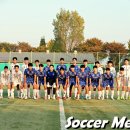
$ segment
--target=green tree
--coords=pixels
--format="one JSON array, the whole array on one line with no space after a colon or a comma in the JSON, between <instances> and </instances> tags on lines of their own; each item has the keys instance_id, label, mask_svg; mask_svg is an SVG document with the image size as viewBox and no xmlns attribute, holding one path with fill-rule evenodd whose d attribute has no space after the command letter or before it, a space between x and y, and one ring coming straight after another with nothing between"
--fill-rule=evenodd
<instances>
[{"instance_id":1,"label":"green tree","mask_svg":"<svg viewBox=\"0 0 130 130\"><path fill-rule=\"evenodd\" d=\"M130 53L130 39L128 42L128 50Z\"/></svg>"},{"instance_id":2,"label":"green tree","mask_svg":"<svg viewBox=\"0 0 130 130\"><path fill-rule=\"evenodd\" d=\"M74 47L78 46L79 44L83 42L84 38L84 19L76 12L78 11L71 11L71 13L68 9L67 11L63 9L62 9L59 11L61 12L56 15L56 19L54 19L52 25L53 23L54 28L53 32L54 32L56 46L58 44L59 46L59 44L63 47L61 51L63 50L68 51L72 51Z\"/></svg>"},{"instance_id":3,"label":"green tree","mask_svg":"<svg viewBox=\"0 0 130 130\"><path fill-rule=\"evenodd\" d=\"M38 46L46 46L45 37L42 37L40 41L40 45Z\"/></svg>"}]
</instances>

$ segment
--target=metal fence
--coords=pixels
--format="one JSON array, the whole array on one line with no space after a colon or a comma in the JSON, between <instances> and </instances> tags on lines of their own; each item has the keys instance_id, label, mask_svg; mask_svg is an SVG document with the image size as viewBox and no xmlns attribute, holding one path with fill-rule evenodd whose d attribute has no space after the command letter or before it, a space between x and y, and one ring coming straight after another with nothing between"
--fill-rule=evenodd
<instances>
[{"instance_id":1,"label":"metal fence","mask_svg":"<svg viewBox=\"0 0 130 130\"><path fill-rule=\"evenodd\" d=\"M60 58L63 57L65 59L65 63L71 63L72 59L72 58L76 57L78 59L78 63L82 63L84 59L87 59L89 63L94 63L96 61L100 61L103 66L105 66L108 60L112 60L114 64L114 65L118 70L123 63L123 60L126 58L130 59L130 53L111 53L105 52L107 53L102 52L84 53L77 53L79 52L73 53L54 53L56 52L52 53L40 52L20 52L22 53L16 52L0 52L0 62L7 63L7 62L9 63L11 62L13 57L17 57L18 58L18 62L23 62L24 57L28 57L31 63L32 62L33 62L38 59L41 63L46 63L46 60L49 59L54 63L54 64L59 63Z\"/></svg>"}]
</instances>

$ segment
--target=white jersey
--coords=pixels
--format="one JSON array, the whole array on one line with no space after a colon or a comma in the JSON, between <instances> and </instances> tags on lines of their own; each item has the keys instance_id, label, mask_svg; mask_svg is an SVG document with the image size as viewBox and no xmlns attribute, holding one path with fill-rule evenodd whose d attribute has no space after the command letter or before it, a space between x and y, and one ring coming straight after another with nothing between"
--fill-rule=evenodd
<instances>
[{"instance_id":1,"label":"white jersey","mask_svg":"<svg viewBox=\"0 0 130 130\"><path fill-rule=\"evenodd\" d=\"M126 78L125 74L121 74L119 71L117 74L117 81L119 86L121 86L125 85L126 79Z\"/></svg>"},{"instance_id":2,"label":"white jersey","mask_svg":"<svg viewBox=\"0 0 130 130\"><path fill-rule=\"evenodd\" d=\"M10 71L4 72L6 71L2 71L1 74L1 83L4 85L8 85L10 82Z\"/></svg>"},{"instance_id":3,"label":"white jersey","mask_svg":"<svg viewBox=\"0 0 130 130\"><path fill-rule=\"evenodd\" d=\"M15 65L18 65L20 69L20 66L17 62L16 64L12 63L11 62L10 68L11 72L15 71L15 67L14 69Z\"/></svg>"},{"instance_id":4,"label":"white jersey","mask_svg":"<svg viewBox=\"0 0 130 130\"><path fill-rule=\"evenodd\" d=\"M14 87L15 86L19 84L21 84L23 77L23 75L21 71L19 70L18 72L14 71L13 70L12 77L12 82L14 83Z\"/></svg>"},{"instance_id":5,"label":"white jersey","mask_svg":"<svg viewBox=\"0 0 130 130\"><path fill-rule=\"evenodd\" d=\"M130 65L123 65L122 67L124 68L125 75L128 79L130 75Z\"/></svg>"},{"instance_id":6,"label":"white jersey","mask_svg":"<svg viewBox=\"0 0 130 130\"><path fill-rule=\"evenodd\" d=\"M28 65L24 64L22 66L22 72L24 76L24 73L25 69L29 68L28 67Z\"/></svg>"},{"instance_id":7,"label":"white jersey","mask_svg":"<svg viewBox=\"0 0 130 130\"><path fill-rule=\"evenodd\" d=\"M113 75L113 77L116 77L116 71L114 67L110 67L110 71Z\"/></svg>"},{"instance_id":8,"label":"white jersey","mask_svg":"<svg viewBox=\"0 0 130 130\"><path fill-rule=\"evenodd\" d=\"M98 67L98 71L102 76L103 72L103 68L102 67Z\"/></svg>"}]
</instances>

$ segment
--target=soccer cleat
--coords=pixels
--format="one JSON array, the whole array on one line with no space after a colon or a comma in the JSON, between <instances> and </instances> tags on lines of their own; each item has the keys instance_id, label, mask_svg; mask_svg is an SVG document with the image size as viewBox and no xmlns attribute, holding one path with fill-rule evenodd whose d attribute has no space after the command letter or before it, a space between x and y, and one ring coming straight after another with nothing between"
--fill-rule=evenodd
<instances>
[{"instance_id":1,"label":"soccer cleat","mask_svg":"<svg viewBox=\"0 0 130 130\"><path fill-rule=\"evenodd\" d=\"M100 97L98 97L98 100L100 100Z\"/></svg>"},{"instance_id":2,"label":"soccer cleat","mask_svg":"<svg viewBox=\"0 0 130 130\"><path fill-rule=\"evenodd\" d=\"M108 99L108 96L106 96L106 99Z\"/></svg>"},{"instance_id":3,"label":"soccer cleat","mask_svg":"<svg viewBox=\"0 0 130 130\"><path fill-rule=\"evenodd\" d=\"M111 96L111 100L114 100L113 96L112 98Z\"/></svg>"},{"instance_id":4,"label":"soccer cleat","mask_svg":"<svg viewBox=\"0 0 130 130\"><path fill-rule=\"evenodd\" d=\"M37 99L35 95L33 98L35 101Z\"/></svg>"},{"instance_id":5,"label":"soccer cleat","mask_svg":"<svg viewBox=\"0 0 130 130\"><path fill-rule=\"evenodd\" d=\"M3 99L3 96L0 96L0 99Z\"/></svg>"},{"instance_id":6,"label":"soccer cleat","mask_svg":"<svg viewBox=\"0 0 130 130\"><path fill-rule=\"evenodd\" d=\"M26 95L24 98L26 101L28 99Z\"/></svg>"},{"instance_id":7,"label":"soccer cleat","mask_svg":"<svg viewBox=\"0 0 130 130\"><path fill-rule=\"evenodd\" d=\"M124 100L124 97L121 97L121 100Z\"/></svg>"},{"instance_id":8,"label":"soccer cleat","mask_svg":"<svg viewBox=\"0 0 130 130\"><path fill-rule=\"evenodd\" d=\"M66 97L63 97L63 100L66 100Z\"/></svg>"}]
</instances>

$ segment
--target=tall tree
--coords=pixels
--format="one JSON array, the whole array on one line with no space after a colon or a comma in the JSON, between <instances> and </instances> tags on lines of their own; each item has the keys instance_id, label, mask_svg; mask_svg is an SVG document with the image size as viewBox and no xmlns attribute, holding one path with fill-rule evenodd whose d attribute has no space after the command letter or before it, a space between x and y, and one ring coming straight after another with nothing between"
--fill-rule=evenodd
<instances>
[{"instance_id":1,"label":"tall tree","mask_svg":"<svg viewBox=\"0 0 130 130\"><path fill-rule=\"evenodd\" d=\"M28 52L32 51L32 49L31 45L28 44L30 43L24 42L18 42L18 49L19 49L23 52Z\"/></svg>"},{"instance_id":2,"label":"tall tree","mask_svg":"<svg viewBox=\"0 0 130 130\"><path fill-rule=\"evenodd\" d=\"M40 41L40 45L38 46L46 46L45 37L42 37Z\"/></svg>"},{"instance_id":3,"label":"tall tree","mask_svg":"<svg viewBox=\"0 0 130 130\"><path fill-rule=\"evenodd\" d=\"M68 51L72 51L74 47L78 46L79 44L83 42L84 38L84 19L76 12L78 11L71 11L71 12L68 10L61 9L60 11L61 12L56 15L56 19L53 20L54 32L55 40L57 44L57 40L59 44L65 48L62 50Z\"/></svg>"}]
</instances>

